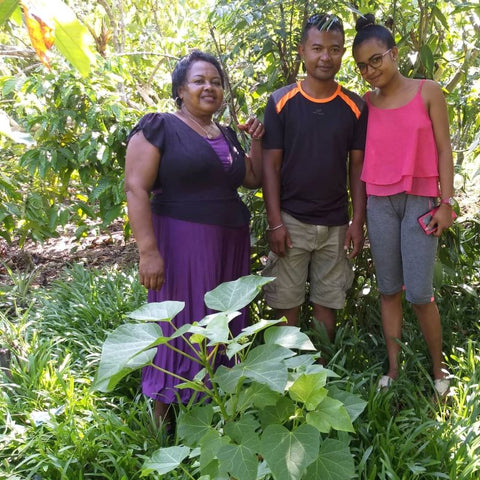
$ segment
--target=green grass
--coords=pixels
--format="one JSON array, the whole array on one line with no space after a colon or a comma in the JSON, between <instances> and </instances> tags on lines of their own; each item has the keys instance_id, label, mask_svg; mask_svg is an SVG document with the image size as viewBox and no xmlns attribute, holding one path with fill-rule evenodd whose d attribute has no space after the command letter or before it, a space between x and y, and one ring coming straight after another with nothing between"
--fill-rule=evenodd
<instances>
[{"instance_id":1,"label":"green grass","mask_svg":"<svg viewBox=\"0 0 480 480\"><path fill-rule=\"evenodd\" d=\"M91 271L78 266L64 272L63 277L46 289L32 289L28 279L22 278L20 287L3 297L0 315L0 346L8 348L12 353L11 370L0 374L0 479L70 480L99 479L131 480L140 478L144 460L166 442L164 434L154 427L151 402L140 394L140 372L133 373L111 394L101 394L90 389L106 334L124 321L125 314L145 302L145 291L137 282L134 270L125 272L115 270ZM477 369L480 359L478 298L472 290L478 290L479 273L478 256L469 254L454 270L446 268L437 292L444 328L446 362L453 377L453 394L444 402L435 401L427 351L410 308L406 304L404 333L402 339L402 371L391 389L386 392L376 392L376 383L385 368L385 349L381 333L377 295L367 256L360 260L357 282L344 310L341 314L335 344L323 348L330 367L341 376L336 382L348 390L360 394L369 404L355 424L356 432L348 438L355 456L357 479L480 479L480 374ZM304 310L304 325L315 342L323 346L322 333L314 330L308 322L309 312ZM252 308L254 318L270 314L261 301ZM187 478L174 474L167 479Z\"/></svg>"}]
</instances>

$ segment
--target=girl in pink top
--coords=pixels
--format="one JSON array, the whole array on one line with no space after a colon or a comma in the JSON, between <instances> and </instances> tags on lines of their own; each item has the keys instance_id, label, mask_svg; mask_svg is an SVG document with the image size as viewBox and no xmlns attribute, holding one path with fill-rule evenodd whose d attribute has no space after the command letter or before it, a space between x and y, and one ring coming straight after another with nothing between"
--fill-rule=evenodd
<instances>
[{"instance_id":1,"label":"girl in pink top","mask_svg":"<svg viewBox=\"0 0 480 480\"><path fill-rule=\"evenodd\" d=\"M375 24L375 16L368 14L358 19L356 27L357 33L353 43L353 55L361 75L374 89L366 95L369 111L366 147L362 178L366 183L368 199L367 206L367 219L368 233L377 275L378 289L381 295L381 316L389 363L388 373L380 378L378 388L387 388L398 377L401 329L402 325L402 296L405 289L407 300L412 304L431 356L435 391L444 396L449 390L448 372L443 361L441 323L438 309L433 297L433 269L438 238L452 223L453 183L453 165L446 103L440 86L432 81L406 78L399 72L397 62L398 50L390 30ZM440 206L427 225L427 235L416 219L439 202Z\"/></svg>"}]
</instances>

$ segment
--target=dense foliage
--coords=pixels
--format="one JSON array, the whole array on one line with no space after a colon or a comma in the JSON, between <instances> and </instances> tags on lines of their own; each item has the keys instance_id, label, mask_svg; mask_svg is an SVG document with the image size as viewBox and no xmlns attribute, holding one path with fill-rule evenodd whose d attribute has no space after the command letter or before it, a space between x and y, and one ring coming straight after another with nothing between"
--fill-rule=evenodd
<instances>
[{"instance_id":1,"label":"dense foliage","mask_svg":"<svg viewBox=\"0 0 480 480\"><path fill-rule=\"evenodd\" d=\"M473 161L479 153L479 107L478 102L480 65L478 40L480 36L479 6L475 2L447 1L358 1L354 6L348 2L317 2L303 1L263 2L244 0L210 2L187 0L164 6L162 1L104 0L98 2L21 0L6 0L0 4L0 89L2 93L0 112L0 235L10 241L13 234L21 239L41 240L61 233L67 224L74 224L80 237L93 222L104 226L125 214L121 180L126 133L147 109L171 110L175 107L169 97L170 72L175 59L194 47L212 51L220 57L228 76L226 106L221 116L224 122L236 124L252 112L261 116L268 94L276 88L303 75L297 51L299 31L304 20L314 11L329 10L340 15L345 21L348 46L354 33L352 26L359 12L375 11L378 20L393 28L400 50L401 68L406 75L433 77L443 85L450 108L452 138L458 165ZM53 28L54 44L42 57L38 57L30 44L38 50L38 45L29 39L21 19L28 20L27 12L32 12ZM348 51L339 79L360 92L364 90ZM38 60L48 58L49 69Z\"/></svg>"},{"instance_id":2,"label":"dense foliage","mask_svg":"<svg viewBox=\"0 0 480 480\"><path fill-rule=\"evenodd\" d=\"M32 289L33 274L11 273L10 285L0 290L0 344L10 352L9 369L0 371L0 478L50 480L93 479L132 480L140 478L142 470L161 468L166 458L156 451L166 447L171 460L178 463L181 451L168 449L184 441L183 433L208 426L189 422L178 438L168 438L154 424L151 402L140 394L140 376L133 372L110 393L94 392L91 387L98 369L102 345L110 332L128 323L128 316L145 302L145 293L133 272L114 269L90 271L79 265L64 272L61 279L47 289ZM343 402L349 412L358 402L358 396L368 404L354 423L355 432L339 432L324 445L334 446L326 455L334 461L328 465L329 478L337 480L351 478L352 465L339 469L347 454L346 444L353 459L353 470L359 479L444 479L471 480L480 476L480 412L478 398L480 347L479 341L478 288L480 277L480 233L477 226L476 234L451 231L446 240L444 277L437 289L438 303L444 319L445 359L452 375L453 391L444 403L436 401L428 365L428 353L411 310L407 308L402 345L400 377L389 392L376 392L376 382L384 366L385 355L375 287L368 269L362 267L345 308L340 315L339 327L334 343L326 345L305 314L302 327L328 361L327 368L339 376L328 381L329 395ZM198 478L196 458L183 465L183 473L165 475L166 480ZM251 305L253 322L272 315L258 297ZM299 412L292 421L302 421L302 397L293 397ZM256 399L268 403L272 398L271 394ZM4 350L0 349L0 361L4 360ZM334 454L345 449L340 459ZM197 418L194 410L190 417Z\"/></svg>"}]
</instances>

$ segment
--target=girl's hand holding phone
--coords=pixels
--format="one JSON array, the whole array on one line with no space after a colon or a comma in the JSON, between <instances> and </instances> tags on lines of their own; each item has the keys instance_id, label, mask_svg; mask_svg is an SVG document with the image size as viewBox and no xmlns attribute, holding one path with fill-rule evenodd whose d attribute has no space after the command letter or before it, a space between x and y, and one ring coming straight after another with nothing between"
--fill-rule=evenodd
<instances>
[{"instance_id":1,"label":"girl's hand holding phone","mask_svg":"<svg viewBox=\"0 0 480 480\"><path fill-rule=\"evenodd\" d=\"M433 208L418 218L418 223L427 235L431 235L432 234L437 237L441 235L443 231L450 227L457 215L451 206L445 205L446 206L441 205Z\"/></svg>"}]
</instances>

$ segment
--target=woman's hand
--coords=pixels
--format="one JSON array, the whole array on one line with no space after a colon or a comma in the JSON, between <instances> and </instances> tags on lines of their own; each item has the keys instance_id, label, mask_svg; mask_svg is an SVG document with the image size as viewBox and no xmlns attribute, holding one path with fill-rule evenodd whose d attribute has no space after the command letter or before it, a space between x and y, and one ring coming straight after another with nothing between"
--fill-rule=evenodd
<instances>
[{"instance_id":1,"label":"woman's hand","mask_svg":"<svg viewBox=\"0 0 480 480\"><path fill-rule=\"evenodd\" d=\"M239 130L243 131L249 134L253 140L260 140L263 136L265 132L265 129L262 123L261 123L256 116L252 116L243 124L238 125Z\"/></svg>"},{"instance_id":2,"label":"woman's hand","mask_svg":"<svg viewBox=\"0 0 480 480\"><path fill-rule=\"evenodd\" d=\"M452 225L454 221L452 214L452 206L444 204L442 204L433 216L427 228L431 228L435 229L433 235L437 237L441 236L444 230L448 229Z\"/></svg>"},{"instance_id":3,"label":"woman's hand","mask_svg":"<svg viewBox=\"0 0 480 480\"><path fill-rule=\"evenodd\" d=\"M146 253L140 253L139 270L139 274L140 282L145 288L153 290L160 290L164 282L164 261L158 250L153 250Z\"/></svg>"},{"instance_id":4,"label":"woman's hand","mask_svg":"<svg viewBox=\"0 0 480 480\"><path fill-rule=\"evenodd\" d=\"M246 168L246 174L242 185L249 188L258 188L261 186L262 176L262 144L261 139L265 132L264 126L257 118L252 116L243 124L238 125L239 129L249 134L252 139L251 146L249 154L245 156Z\"/></svg>"}]
</instances>

